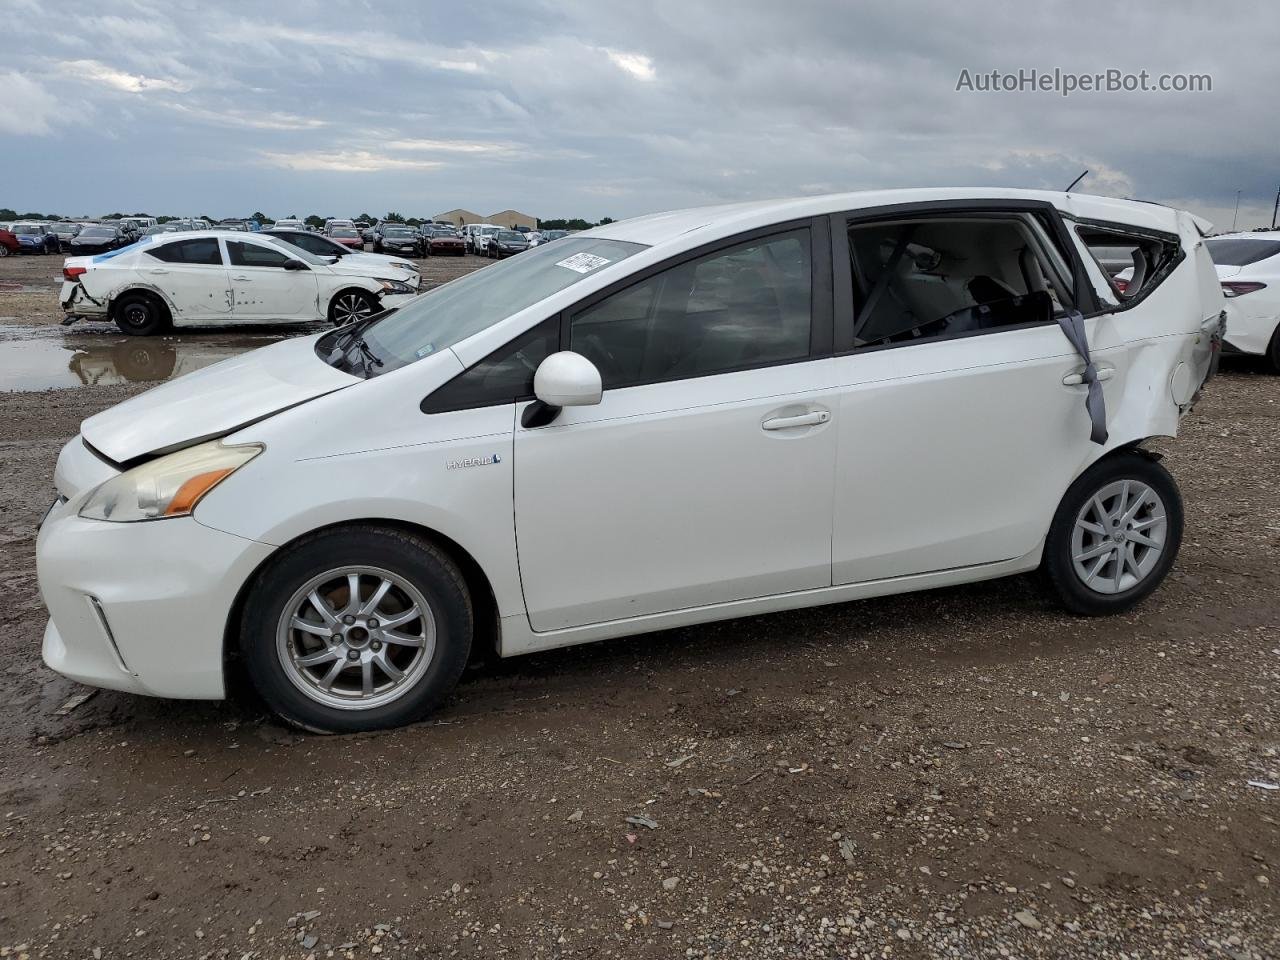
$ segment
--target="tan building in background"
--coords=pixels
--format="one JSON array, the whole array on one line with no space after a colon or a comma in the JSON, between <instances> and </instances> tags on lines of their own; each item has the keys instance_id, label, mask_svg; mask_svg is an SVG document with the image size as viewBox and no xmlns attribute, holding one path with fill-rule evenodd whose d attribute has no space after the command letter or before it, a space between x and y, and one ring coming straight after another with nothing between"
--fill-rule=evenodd
<instances>
[{"instance_id":1,"label":"tan building in background","mask_svg":"<svg viewBox=\"0 0 1280 960\"><path fill-rule=\"evenodd\" d=\"M433 220L446 221L460 227L470 223L490 223L510 228L523 227L536 230L538 223L537 218L512 209L504 210L486 217L464 208L460 208L434 215Z\"/></svg>"}]
</instances>

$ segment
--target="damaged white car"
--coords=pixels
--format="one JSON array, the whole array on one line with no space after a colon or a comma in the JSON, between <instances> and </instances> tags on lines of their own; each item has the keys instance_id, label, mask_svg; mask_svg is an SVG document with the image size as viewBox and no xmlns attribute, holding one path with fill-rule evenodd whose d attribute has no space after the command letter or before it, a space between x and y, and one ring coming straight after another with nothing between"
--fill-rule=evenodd
<instances>
[{"instance_id":1,"label":"damaged white car","mask_svg":"<svg viewBox=\"0 0 1280 960\"><path fill-rule=\"evenodd\" d=\"M211 231L148 235L131 245L95 256L66 258L59 302L69 322L83 318L112 320L127 335L161 334L175 326L220 324L305 323L327 320L339 325L359 320L405 302L419 291L419 273L390 264L347 263L336 257L320 257L277 239L261 239L241 232Z\"/></svg>"},{"instance_id":2,"label":"damaged white car","mask_svg":"<svg viewBox=\"0 0 1280 960\"><path fill-rule=\"evenodd\" d=\"M1081 615L1125 612L1153 591L1172 567L1184 530L1179 489L1144 443L1173 435L1215 366L1223 328L1223 293L1194 216L1161 206L1058 193L983 189L868 192L687 210L611 224L548 244L434 290L390 315L267 347L189 375L88 419L56 465L57 496L38 537L39 580L50 615L43 656L53 669L86 683L166 697L222 698L228 661L239 658L266 702L286 720L319 731L361 730L411 722L447 698L476 643L494 644L503 656L717 620L1038 571L1064 607ZM1142 273L1121 298L1089 251L1103 241L1133 248Z\"/></svg>"}]
</instances>

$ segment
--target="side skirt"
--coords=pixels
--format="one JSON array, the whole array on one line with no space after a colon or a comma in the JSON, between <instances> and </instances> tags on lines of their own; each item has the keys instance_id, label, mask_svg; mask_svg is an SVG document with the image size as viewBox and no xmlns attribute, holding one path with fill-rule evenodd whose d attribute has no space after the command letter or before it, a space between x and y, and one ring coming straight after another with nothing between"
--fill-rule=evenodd
<instances>
[{"instance_id":1,"label":"side skirt","mask_svg":"<svg viewBox=\"0 0 1280 960\"><path fill-rule=\"evenodd\" d=\"M1003 577L1031 571L1039 567L1043 547L1041 543L1031 553L1015 559L927 573L849 584L710 605L540 633L531 630L527 615L521 614L502 618L498 650L500 656L507 657L630 635L636 635L704 623L931 589Z\"/></svg>"}]
</instances>

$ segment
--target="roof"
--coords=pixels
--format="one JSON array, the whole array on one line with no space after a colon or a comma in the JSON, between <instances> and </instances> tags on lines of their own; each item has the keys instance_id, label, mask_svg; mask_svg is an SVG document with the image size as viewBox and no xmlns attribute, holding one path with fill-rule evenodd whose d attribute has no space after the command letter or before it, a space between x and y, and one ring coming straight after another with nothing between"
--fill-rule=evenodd
<instances>
[{"instance_id":1,"label":"roof","mask_svg":"<svg viewBox=\"0 0 1280 960\"><path fill-rule=\"evenodd\" d=\"M854 192L803 198L766 200L686 209L639 217L590 229L589 235L650 245L666 244L681 238L685 245L692 246L757 227L833 213L899 205L952 200L998 201L1007 200L1031 200L1050 203L1065 213L1081 218L1110 221L1169 232L1178 232L1178 212L1171 208L1149 203L1062 192L983 187L929 188Z\"/></svg>"}]
</instances>

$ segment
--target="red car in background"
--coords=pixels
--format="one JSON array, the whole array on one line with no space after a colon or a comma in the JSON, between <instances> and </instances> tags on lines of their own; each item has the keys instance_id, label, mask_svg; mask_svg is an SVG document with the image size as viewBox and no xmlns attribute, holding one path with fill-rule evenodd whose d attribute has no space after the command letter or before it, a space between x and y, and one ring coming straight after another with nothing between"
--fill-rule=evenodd
<instances>
[{"instance_id":1,"label":"red car in background","mask_svg":"<svg viewBox=\"0 0 1280 960\"><path fill-rule=\"evenodd\" d=\"M17 237L13 233L6 229L0 228L0 257L4 257L18 252L19 244Z\"/></svg>"},{"instance_id":2,"label":"red car in background","mask_svg":"<svg viewBox=\"0 0 1280 960\"><path fill-rule=\"evenodd\" d=\"M330 229L326 235L330 239L344 246L363 251L364 241L360 232L354 228L336 227Z\"/></svg>"},{"instance_id":3,"label":"red car in background","mask_svg":"<svg viewBox=\"0 0 1280 960\"><path fill-rule=\"evenodd\" d=\"M424 229L426 251L428 255L450 255L462 256L466 253L465 242L453 229L443 227L429 227Z\"/></svg>"}]
</instances>

